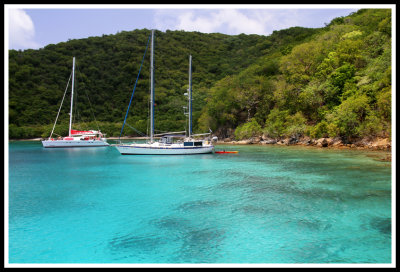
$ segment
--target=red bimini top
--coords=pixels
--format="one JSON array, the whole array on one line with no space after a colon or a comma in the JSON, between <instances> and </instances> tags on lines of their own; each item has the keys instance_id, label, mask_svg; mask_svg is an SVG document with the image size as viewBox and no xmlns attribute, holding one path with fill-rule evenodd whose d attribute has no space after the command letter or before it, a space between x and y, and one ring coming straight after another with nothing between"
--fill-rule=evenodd
<instances>
[{"instance_id":1,"label":"red bimini top","mask_svg":"<svg viewBox=\"0 0 400 272\"><path fill-rule=\"evenodd\" d=\"M72 130L71 128L71 135L80 135L91 134L95 134L98 132L96 131L84 131Z\"/></svg>"}]
</instances>

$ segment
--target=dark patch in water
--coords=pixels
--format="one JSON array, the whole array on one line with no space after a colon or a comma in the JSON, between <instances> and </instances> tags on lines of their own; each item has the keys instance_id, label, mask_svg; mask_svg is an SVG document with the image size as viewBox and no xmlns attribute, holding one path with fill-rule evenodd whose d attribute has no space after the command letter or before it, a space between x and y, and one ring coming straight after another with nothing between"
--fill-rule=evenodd
<instances>
[{"instance_id":1,"label":"dark patch in water","mask_svg":"<svg viewBox=\"0 0 400 272\"><path fill-rule=\"evenodd\" d=\"M176 209L186 211L190 211L202 209L207 209L215 207L217 207L219 203L218 201L204 201L201 200L197 201L191 201L183 204L177 207L179 208Z\"/></svg>"},{"instance_id":2,"label":"dark patch in water","mask_svg":"<svg viewBox=\"0 0 400 272\"><path fill-rule=\"evenodd\" d=\"M221 257L219 254L219 246L224 238L225 231L211 227L201 227L208 224L210 222L193 222L189 220L173 217L166 217L158 220L153 220L151 223L160 229L164 234L164 236L181 244L180 248L172 258L171 262L203 263L215 262ZM189 202L187 206L184 204L183 206L189 209L193 209ZM214 201L208 204L210 205L214 205Z\"/></svg>"},{"instance_id":3,"label":"dark patch in water","mask_svg":"<svg viewBox=\"0 0 400 272\"><path fill-rule=\"evenodd\" d=\"M229 189L242 188L247 189L249 188L256 191L258 189L262 190L263 187L267 186L267 187L272 185L270 184L281 184L284 180L287 184L289 182L288 181L293 184L294 184L294 182L290 182L288 178L284 177L275 177L261 176L247 175L240 172L236 173L238 174L232 173L231 174L241 179L237 180L229 181L219 184L217 187L220 189Z\"/></svg>"},{"instance_id":4,"label":"dark patch in water","mask_svg":"<svg viewBox=\"0 0 400 272\"><path fill-rule=\"evenodd\" d=\"M366 195L370 197L372 196L373 197L391 197L391 190L368 190L367 192L366 190Z\"/></svg>"},{"instance_id":5,"label":"dark patch in water","mask_svg":"<svg viewBox=\"0 0 400 272\"><path fill-rule=\"evenodd\" d=\"M341 201L347 198L357 198L359 197L348 192L340 191L318 188L311 188L303 189L298 187L294 181L287 177L269 177L261 176L245 175L241 172L242 179L240 180L233 181L220 184L219 188L224 189L232 189L237 188L248 189L252 193L261 194L265 194L271 192L285 194L289 194L307 198L316 198L331 199L335 201Z\"/></svg>"},{"instance_id":6,"label":"dark patch in water","mask_svg":"<svg viewBox=\"0 0 400 272\"><path fill-rule=\"evenodd\" d=\"M324 231L329 229L333 226L329 223L327 225L326 223L320 220L314 219L315 220L307 219L301 219L297 221L297 226L303 228L308 229L314 231L319 231L324 230Z\"/></svg>"},{"instance_id":7,"label":"dark patch in water","mask_svg":"<svg viewBox=\"0 0 400 272\"><path fill-rule=\"evenodd\" d=\"M157 220L154 220L149 223L151 223L159 228L168 230L169 231L179 232L183 232L190 228L191 228L190 223L190 221L185 219L172 217L165 217Z\"/></svg>"},{"instance_id":8,"label":"dark patch in water","mask_svg":"<svg viewBox=\"0 0 400 272\"><path fill-rule=\"evenodd\" d=\"M341 257L342 253L346 248L343 246L338 246L333 243L324 242L320 241L319 242L315 241L317 242L307 244L307 245L299 249L294 256L293 262L310 263L329 263L340 262L338 263L345 261Z\"/></svg>"},{"instance_id":9,"label":"dark patch in water","mask_svg":"<svg viewBox=\"0 0 400 272\"><path fill-rule=\"evenodd\" d=\"M342 191L338 191L326 189L318 188L311 188L307 189L298 189L293 193L295 193L307 198L314 198L331 199L336 201L340 201L343 200L343 196L344 192Z\"/></svg>"},{"instance_id":10,"label":"dark patch in water","mask_svg":"<svg viewBox=\"0 0 400 272\"><path fill-rule=\"evenodd\" d=\"M375 217L370 220L370 226L375 229L379 231L381 233L387 235L391 235L391 218L387 218Z\"/></svg>"},{"instance_id":11,"label":"dark patch in water","mask_svg":"<svg viewBox=\"0 0 400 272\"><path fill-rule=\"evenodd\" d=\"M295 195L308 198L319 198L332 199L337 201L342 199L342 192L319 188L309 188L303 189L298 187L295 182L290 180L289 178L281 177L266 177L250 176L242 180L242 183L246 184L250 188L252 193L259 193L264 194L270 192Z\"/></svg>"},{"instance_id":12,"label":"dark patch in water","mask_svg":"<svg viewBox=\"0 0 400 272\"><path fill-rule=\"evenodd\" d=\"M182 238L183 242L180 251L179 258L182 262L201 263L214 263L221 257L219 253L219 246L222 242L224 237L224 230L205 228L207 229L195 229L187 232Z\"/></svg>"},{"instance_id":13,"label":"dark patch in water","mask_svg":"<svg viewBox=\"0 0 400 272\"><path fill-rule=\"evenodd\" d=\"M288 177L273 177L249 175L239 172L232 172L231 175L236 175L240 179L225 182L216 186L217 189L242 189L250 192L253 196L260 195L266 195L269 193L288 194L308 199L324 199L339 202L347 200L361 200L371 196L382 197L390 197L392 191L388 190L360 190L360 184L363 184L363 179L354 182L350 184L345 184L344 189L339 188L337 189L331 189L318 187L306 188L300 188L295 181ZM338 181L336 180L324 180L319 182L320 185L328 184L328 186L331 184L336 185ZM354 188L356 190L348 190L349 186Z\"/></svg>"},{"instance_id":14,"label":"dark patch in water","mask_svg":"<svg viewBox=\"0 0 400 272\"><path fill-rule=\"evenodd\" d=\"M209 170L194 170L196 171L191 171L193 176L200 175L205 175L205 174L207 175L211 173L215 173L213 171Z\"/></svg>"},{"instance_id":15,"label":"dark patch in water","mask_svg":"<svg viewBox=\"0 0 400 272\"><path fill-rule=\"evenodd\" d=\"M109 243L110 246L113 251L127 251L131 253L136 253L150 252L154 250L160 246L163 242L159 237L151 236L123 235L125 236L116 237L112 239Z\"/></svg>"},{"instance_id":16,"label":"dark patch in water","mask_svg":"<svg viewBox=\"0 0 400 272\"><path fill-rule=\"evenodd\" d=\"M254 193L260 193L262 194L270 192L274 192L285 193L293 191L295 187L295 183L292 181L284 181L284 179L283 179L279 182L275 182L276 179L272 179L266 178L268 179L265 179L261 182L255 182L255 180L247 180L248 184L251 185L251 192Z\"/></svg>"}]
</instances>

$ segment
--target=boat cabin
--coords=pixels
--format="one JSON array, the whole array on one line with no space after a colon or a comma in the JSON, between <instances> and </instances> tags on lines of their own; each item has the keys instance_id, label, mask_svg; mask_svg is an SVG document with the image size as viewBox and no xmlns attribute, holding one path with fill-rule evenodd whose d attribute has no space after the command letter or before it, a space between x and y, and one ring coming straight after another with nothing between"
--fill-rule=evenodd
<instances>
[{"instance_id":1,"label":"boat cabin","mask_svg":"<svg viewBox=\"0 0 400 272\"><path fill-rule=\"evenodd\" d=\"M203 142L201 141L186 141L188 142L184 142L184 146L187 147L192 146L196 147L203 146Z\"/></svg>"},{"instance_id":2,"label":"boat cabin","mask_svg":"<svg viewBox=\"0 0 400 272\"><path fill-rule=\"evenodd\" d=\"M173 139L176 138L183 138L186 136L184 135L164 135L166 136L162 136L160 140L160 143L168 145L173 144ZM203 141L190 139L183 142L183 146L186 147L199 147L203 146Z\"/></svg>"}]
</instances>

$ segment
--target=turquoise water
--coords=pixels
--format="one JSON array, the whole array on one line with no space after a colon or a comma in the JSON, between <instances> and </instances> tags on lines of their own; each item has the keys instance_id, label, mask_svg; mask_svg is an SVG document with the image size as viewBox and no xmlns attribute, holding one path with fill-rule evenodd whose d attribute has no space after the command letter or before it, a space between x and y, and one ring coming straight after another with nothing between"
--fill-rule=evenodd
<instances>
[{"instance_id":1,"label":"turquoise water","mask_svg":"<svg viewBox=\"0 0 400 272\"><path fill-rule=\"evenodd\" d=\"M321 263L325 264L362 263L391 263L391 163L378 160L387 153L343 150L339 151L299 147L265 146L217 146L217 149L239 150L239 154L213 154L182 156L122 156L114 147L61 149L43 149L40 142L10 142L9 147L9 263L176 263L271 263Z\"/></svg>"}]
</instances>

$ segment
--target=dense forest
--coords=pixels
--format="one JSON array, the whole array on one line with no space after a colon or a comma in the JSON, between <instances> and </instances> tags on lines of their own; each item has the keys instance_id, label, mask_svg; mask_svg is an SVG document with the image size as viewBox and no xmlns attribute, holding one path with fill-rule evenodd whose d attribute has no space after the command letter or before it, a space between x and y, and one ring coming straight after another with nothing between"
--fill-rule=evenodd
<instances>
[{"instance_id":1,"label":"dense forest","mask_svg":"<svg viewBox=\"0 0 400 272\"><path fill-rule=\"evenodd\" d=\"M155 31L155 122L156 132L186 130L187 122L183 107L187 106L188 70L189 54L193 57L192 67L193 79L193 125L195 133L212 131L221 138L229 137L241 139L262 135L273 138L308 136L312 138L329 137L340 137L348 141L362 137L390 137L391 131L391 9L363 9L348 16L336 18L323 28L313 29L297 27L273 32L270 36L209 34L179 31ZM149 29L143 29L52 44L38 50L9 51L9 135L11 139L49 137L72 70L72 56L76 57L74 124L76 129L99 128L109 136L119 136L125 115L150 33ZM129 135L136 136L147 133L148 123L149 73L149 52L146 56L136 88L123 136ZM55 132L60 135L66 135L68 130L70 93L67 91Z\"/></svg>"}]
</instances>

